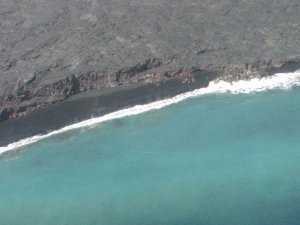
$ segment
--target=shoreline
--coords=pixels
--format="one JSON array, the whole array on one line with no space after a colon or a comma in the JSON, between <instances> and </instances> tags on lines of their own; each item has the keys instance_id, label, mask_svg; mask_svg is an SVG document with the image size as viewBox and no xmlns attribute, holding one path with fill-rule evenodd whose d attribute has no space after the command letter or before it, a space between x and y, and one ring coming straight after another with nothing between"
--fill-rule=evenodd
<instances>
[{"instance_id":1,"label":"shoreline","mask_svg":"<svg viewBox=\"0 0 300 225\"><path fill-rule=\"evenodd\" d=\"M70 125L95 117L103 116L116 111L132 107L136 105L151 103L159 100L171 98L177 95L197 89L207 87L209 82L221 77L217 72L201 71L195 78L195 83L187 84L182 84L182 79L174 78L166 81L157 86L154 84L139 83L129 86L122 86L114 88L109 88L101 90L94 90L77 94L60 103L52 105L44 109L34 112L26 117L22 118L6 120L0 123L0 146L6 146L22 139L38 135L43 135ZM300 63L290 63L278 68L272 68L266 71L271 76L278 73L284 73L293 72L300 68Z\"/></svg>"},{"instance_id":2,"label":"shoreline","mask_svg":"<svg viewBox=\"0 0 300 225\"><path fill-rule=\"evenodd\" d=\"M151 84L139 83L128 86L122 86L114 88L110 88L99 90L95 90L84 92L71 96L66 100L62 102L48 106L48 107L34 112L23 118L19 118L6 120L0 123L0 146L4 146L22 139L41 134L46 134L50 132L72 124L80 122L84 120L105 115L112 112L126 108L132 107L139 104L145 104L153 102L160 99L164 99L173 97L179 94L208 86L209 82L218 77L218 74L214 72L202 71L195 77L195 83L185 84L182 83L182 79L176 78L167 80L159 85Z\"/></svg>"}]
</instances>

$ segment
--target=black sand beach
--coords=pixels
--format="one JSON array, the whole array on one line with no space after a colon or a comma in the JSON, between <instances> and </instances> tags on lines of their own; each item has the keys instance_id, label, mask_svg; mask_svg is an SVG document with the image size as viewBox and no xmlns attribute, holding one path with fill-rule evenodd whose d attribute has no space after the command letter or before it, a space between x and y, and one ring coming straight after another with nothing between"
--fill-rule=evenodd
<instances>
[{"instance_id":1,"label":"black sand beach","mask_svg":"<svg viewBox=\"0 0 300 225\"><path fill-rule=\"evenodd\" d=\"M26 117L22 118L12 119L0 123L0 147L19 140L25 138L40 134L45 134L51 131L56 130L68 125L88 119L92 117L97 117L122 109L131 107L138 104L146 104L157 100L170 98L179 94L208 86L209 82L221 77L221 74L205 71L200 71L195 78L195 83L183 84L181 79L173 79L163 82L158 86L154 84L137 84L129 86L121 86L117 88L109 88L101 90L88 91L72 96L65 101L50 106L46 108L32 113ZM266 71L269 76L278 73L284 73L293 72L300 69L300 63L294 62L290 62L279 68L272 67Z\"/></svg>"},{"instance_id":2,"label":"black sand beach","mask_svg":"<svg viewBox=\"0 0 300 225\"><path fill-rule=\"evenodd\" d=\"M4 121L0 124L0 146L4 146L10 143L17 141L21 139L39 134L44 134L50 131L56 130L65 126L93 117L104 115L111 112L133 106L139 104L146 104L161 99L169 98L179 94L193 90L197 88L206 87L210 81L217 77L217 73L205 72L201 72L195 77L197 82L188 84L183 84L181 79L172 79L162 83L158 86L154 84L137 84L129 87L123 86L101 90L97 90L85 92L72 96L65 101L50 106L44 109L34 112L23 118L12 119Z\"/></svg>"}]
</instances>

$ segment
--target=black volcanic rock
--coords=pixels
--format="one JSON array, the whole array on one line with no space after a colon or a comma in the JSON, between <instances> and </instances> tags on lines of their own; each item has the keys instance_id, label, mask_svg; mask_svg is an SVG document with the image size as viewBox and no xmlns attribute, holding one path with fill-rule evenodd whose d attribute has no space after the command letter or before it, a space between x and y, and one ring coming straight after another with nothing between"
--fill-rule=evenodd
<instances>
[{"instance_id":1,"label":"black volcanic rock","mask_svg":"<svg viewBox=\"0 0 300 225\"><path fill-rule=\"evenodd\" d=\"M219 71L220 75L231 75L229 79L246 78L252 74L256 75L272 67L280 67L291 61L297 63L300 59L300 3L295 0L148 0L76 0L0 0L0 108L2 120L8 117L21 117L32 111L63 100L79 92L131 84L136 82L155 83L176 77L192 76L195 69Z\"/></svg>"}]
</instances>

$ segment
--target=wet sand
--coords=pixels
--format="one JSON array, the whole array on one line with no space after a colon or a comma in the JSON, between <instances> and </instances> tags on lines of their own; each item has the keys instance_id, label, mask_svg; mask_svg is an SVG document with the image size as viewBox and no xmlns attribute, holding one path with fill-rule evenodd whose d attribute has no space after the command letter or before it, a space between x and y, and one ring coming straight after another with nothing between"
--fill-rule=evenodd
<instances>
[{"instance_id":1,"label":"wet sand","mask_svg":"<svg viewBox=\"0 0 300 225\"><path fill-rule=\"evenodd\" d=\"M0 146L5 146L18 140L40 134L44 134L61 128L65 126L91 118L100 116L122 109L131 107L138 104L146 104L161 99L166 99L179 94L208 86L208 83L221 75L214 72L201 71L195 78L195 83L187 84L183 84L181 79L176 78L165 81L158 86L154 84L139 83L128 86L124 86L83 92L72 96L65 101L50 106L46 108L32 113L24 118L6 120L0 123ZM300 63L295 62L286 64L279 68L272 68L266 71L271 75L278 73L293 72L300 68Z\"/></svg>"},{"instance_id":2,"label":"wet sand","mask_svg":"<svg viewBox=\"0 0 300 225\"><path fill-rule=\"evenodd\" d=\"M215 79L217 77L217 73L203 71L196 76L195 83L187 84L183 84L181 79L171 79L159 85L142 83L129 86L122 86L114 88L110 88L99 90L88 91L72 96L65 101L50 106L46 108L32 113L24 118L7 120L1 123L0 124L0 146L5 146L10 143L29 137L40 134L44 134L54 130L56 130L68 125L88 119L92 117L96 117L104 115L108 113L122 109L131 107L138 104L146 104L160 99L164 99L172 97L181 93L187 92L198 88L207 87L210 81Z\"/></svg>"}]
</instances>

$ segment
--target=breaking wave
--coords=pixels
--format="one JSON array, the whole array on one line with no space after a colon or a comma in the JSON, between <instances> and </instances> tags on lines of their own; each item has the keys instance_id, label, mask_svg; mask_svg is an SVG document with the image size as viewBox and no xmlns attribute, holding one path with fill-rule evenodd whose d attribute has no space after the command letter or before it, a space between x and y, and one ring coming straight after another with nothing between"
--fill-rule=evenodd
<instances>
[{"instance_id":1,"label":"breaking wave","mask_svg":"<svg viewBox=\"0 0 300 225\"><path fill-rule=\"evenodd\" d=\"M260 79L256 78L249 80L242 80L230 83L223 81L215 82L213 81L209 83L208 87L204 88L197 89L193 91L181 94L169 99L162 100L147 104L134 106L134 107L125 109L110 113L100 117L94 118L89 119L78 123L73 124L47 134L41 135L37 135L32 137L26 138L16 142L10 144L4 147L0 147L0 154L1 154L7 151L16 149L26 145L31 144L38 141L51 136L75 129L86 127L103 122L124 117L131 116L143 113L152 110L160 109L169 105L177 103L189 98L210 94L221 93L246 94L256 92L260 92L273 89L281 89L285 90L290 88L294 86L300 86L300 70L290 73L279 73L274 75L270 77L265 77Z\"/></svg>"}]
</instances>

